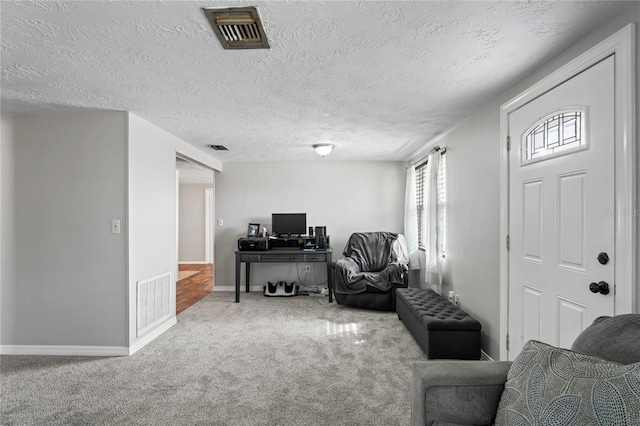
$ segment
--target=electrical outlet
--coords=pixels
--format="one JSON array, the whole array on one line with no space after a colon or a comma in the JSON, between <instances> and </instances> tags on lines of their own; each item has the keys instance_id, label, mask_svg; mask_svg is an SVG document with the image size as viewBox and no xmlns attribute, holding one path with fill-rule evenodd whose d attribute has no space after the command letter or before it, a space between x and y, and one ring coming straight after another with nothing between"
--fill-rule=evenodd
<instances>
[{"instance_id":1,"label":"electrical outlet","mask_svg":"<svg viewBox=\"0 0 640 426\"><path fill-rule=\"evenodd\" d=\"M306 273L310 273L310 265L306 265L305 267L305 271Z\"/></svg>"},{"instance_id":2,"label":"electrical outlet","mask_svg":"<svg viewBox=\"0 0 640 426\"><path fill-rule=\"evenodd\" d=\"M453 302L456 306L460 306L460 302L459 295L456 293L454 296L454 300Z\"/></svg>"}]
</instances>

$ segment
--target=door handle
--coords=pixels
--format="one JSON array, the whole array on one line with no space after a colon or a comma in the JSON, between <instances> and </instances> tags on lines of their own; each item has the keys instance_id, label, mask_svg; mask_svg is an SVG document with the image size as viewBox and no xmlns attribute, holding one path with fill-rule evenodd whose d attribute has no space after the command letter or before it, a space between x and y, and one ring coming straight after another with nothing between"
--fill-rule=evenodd
<instances>
[{"instance_id":1,"label":"door handle","mask_svg":"<svg viewBox=\"0 0 640 426\"><path fill-rule=\"evenodd\" d=\"M590 283L589 288L592 293L599 293L604 295L609 294L610 291L608 283L604 282L605 281L601 281L597 283L594 282Z\"/></svg>"}]
</instances>

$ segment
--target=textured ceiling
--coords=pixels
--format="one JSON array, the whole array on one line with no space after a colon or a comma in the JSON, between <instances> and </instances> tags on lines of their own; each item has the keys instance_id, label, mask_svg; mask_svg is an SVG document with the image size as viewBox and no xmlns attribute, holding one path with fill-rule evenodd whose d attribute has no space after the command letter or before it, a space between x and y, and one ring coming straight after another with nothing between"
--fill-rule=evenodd
<instances>
[{"instance_id":1,"label":"textured ceiling","mask_svg":"<svg viewBox=\"0 0 640 426\"><path fill-rule=\"evenodd\" d=\"M1 1L2 112L35 112L86 109L126 110L132 112L205 151L221 161L259 161L320 160L310 145L325 142L337 145L329 160L405 160L432 137L448 130L602 22L630 6L622 2L484 2L472 1L398 2L334 1L326 2L262 1L248 2L141 1ZM222 50L200 7L223 7L257 5L271 48L246 51ZM209 144L223 144L230 149L225 152L211 151Z\"/></svg>"},{"instance_id":2,"label":"textured ceiling","mask_svg":"<svg viewBox=\"0 0 640 426\"><path fill-rule=\"evenodd\" d=\"M214 173L212 170L198 164L178 158L176 160L176 168L179 172L179 184L213 184L214 177Z\"/></svg>"}]
</instances>

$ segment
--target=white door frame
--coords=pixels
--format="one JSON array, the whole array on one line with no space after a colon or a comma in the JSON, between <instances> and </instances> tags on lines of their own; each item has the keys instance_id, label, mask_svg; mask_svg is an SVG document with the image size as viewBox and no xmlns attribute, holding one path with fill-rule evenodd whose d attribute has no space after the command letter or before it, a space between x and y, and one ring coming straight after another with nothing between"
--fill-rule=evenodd
<instances>
[{"instance_id":1,"label":"white door frame","mask_svg":"<svg viewBox=\"0 0 640 426\"><path fill-rule=\"evenodd\" d=\"M179 279L179 210L180 180L180 173L176 165L175 176L175 260L174 265L175 263L174 279L176 283ZM175 309L175 303L172 302L172 307L173 305ZM175 294L173 296L175 299Z\"/></svg>"},{"instance_id":2,"label":"white door frame","mask_svg":"<svg viewBox=\"0 0 640 426\"><path fill-rule=\"evenodd\" d=\"M213 250L213 245L214 237L213 232L215 228L213 227L214 221L212 208L213 204L213 188L206 188L205 191L205 263L213 263L213 259L214 255Z\"/></svg>"},{"instance_id":3,"label":"white door frame","mask_svg":"<svg viewBox=\"0 0 640 426\"><path fill-rule=\"evenodd\" d=\"M507 360L506 338L508 331L509 253L507 249L507 239L509 231L509 156L507 149L508 117L510 113L607 57L615 54L615 160L615 213L615 260L615 282L620 284L616 287L614 303L616 314L636 312L635 299L636 222L637 202L636 198L635 101L635 31L634 24L630 24L624 28L529 88L501 106L500 115L500 135L501 139L500 160L500 349L500 360ZM519 141L513 141L513 149L518 149Z\"/></svg>"}]
</instances>

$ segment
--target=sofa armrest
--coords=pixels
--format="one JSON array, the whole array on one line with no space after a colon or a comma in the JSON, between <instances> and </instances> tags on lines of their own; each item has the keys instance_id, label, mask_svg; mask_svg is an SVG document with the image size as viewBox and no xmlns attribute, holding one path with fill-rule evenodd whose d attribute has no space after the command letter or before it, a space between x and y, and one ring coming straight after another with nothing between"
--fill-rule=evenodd
<instances>
[{"instance_id":1,"label":"sofa armrest","mask_svg":"<svg viewBox=\"0 0 640 426\"><path fill-rule=\"evenodd\" d=\"M464 425L489 425L493 423L511 362L507 361L462 361L444 360L442 361L418 361L413 365L412 380L412 395L411 422L413 426L431 426L436 421Z\"/></svg>"}]
</instances>

